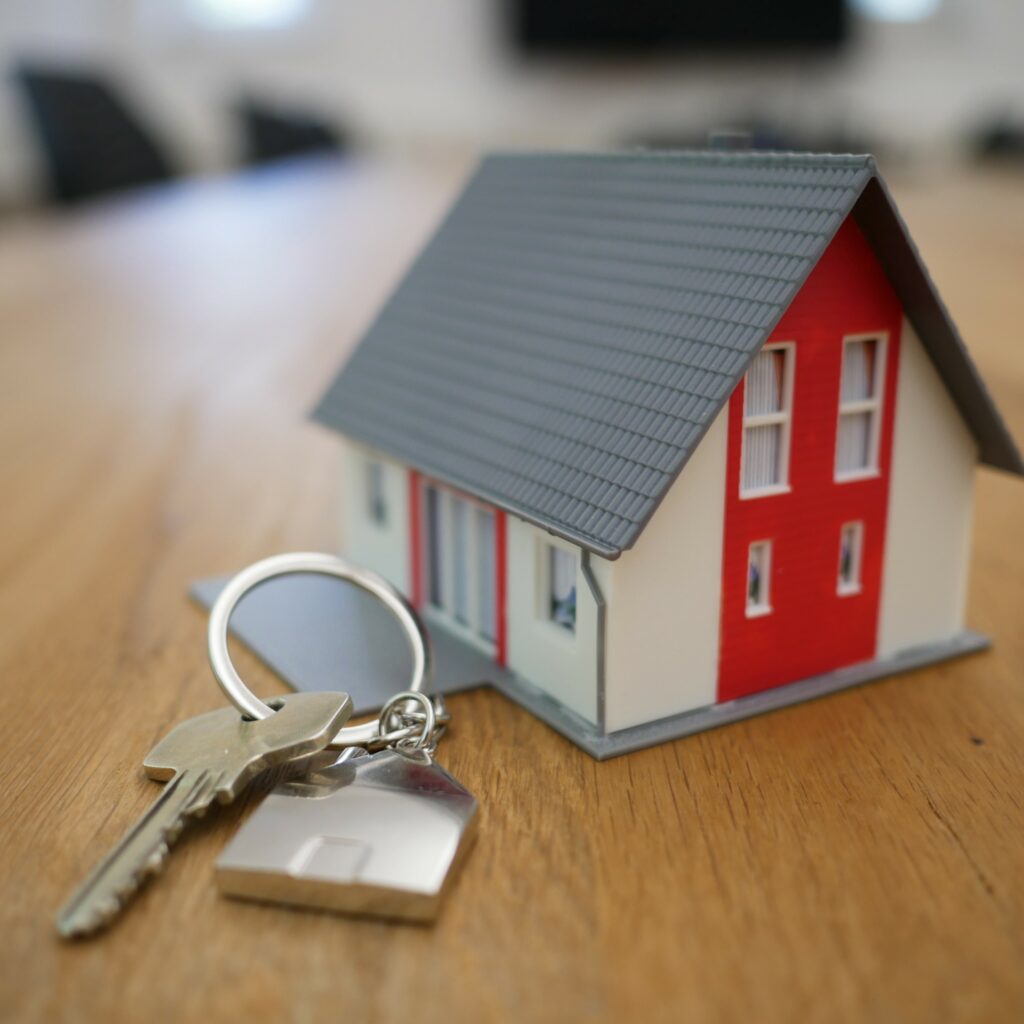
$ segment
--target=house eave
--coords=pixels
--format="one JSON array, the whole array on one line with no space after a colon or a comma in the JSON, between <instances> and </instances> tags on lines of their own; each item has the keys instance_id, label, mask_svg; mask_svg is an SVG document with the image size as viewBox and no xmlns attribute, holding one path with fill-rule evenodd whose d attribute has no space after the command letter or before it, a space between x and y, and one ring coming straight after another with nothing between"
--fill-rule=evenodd
<instances>
[{"instance_id":1,"label":"house eave","mask_svg":"<svg viewBox=\"0 0 1024 1024\"><path fill-rule=\"evenodd\" d=\"M603 543L599 539L577 531L559 528L528 509L503 499L492 493L445 473L436 471L424 463L411 463L400 455L350 430L342 430L313 416L315 422L360 446L383 457L396 462L444 486L469 495L476 500L515 517L579 548L610 561L614 561L635 542L641 530L634 531L627 546L617 547Z\"/></svg>"}]
</instances>

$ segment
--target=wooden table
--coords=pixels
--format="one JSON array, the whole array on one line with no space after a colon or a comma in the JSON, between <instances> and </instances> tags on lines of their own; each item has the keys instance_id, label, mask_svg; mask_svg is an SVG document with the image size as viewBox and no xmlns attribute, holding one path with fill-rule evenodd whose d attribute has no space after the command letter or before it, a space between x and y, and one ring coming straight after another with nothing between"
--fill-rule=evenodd
<instances>
[{"instance_id":1,"label":"wooden table","mask_svg":"<svg viewBox=\"0 0 1024 1024\"><path fill-rule=\"evenodd\" d=\"M482 800L481 839L434 929L267 908L217 897L212 861L253 803L221 809L183 838L162 879L147 888L117 927L97 940L67 946L55 938L52 916L64 897L156 793L138 767L149 746L179 719L219 705L205 662L204 618L184 597L188 581L282 550L337 548L340 474L335 439L304 416L451 197L461 169L350 164L203 183L77 213L5 225L0 232L0 872L0 1018L19 1021L264 1020L683 1020L830 1021L1021 1021L1024 1009L1024 485L986 470L979 477L969 624L995 637L993 652L862 688L598 765L500 695L480 690L451 700L457 723L441 758ZM895 189L920 245L1018 439L1024 437L1024 191L1018 178L954 177ZM248 657L242 670L264 694L282 686Z\"/></svg>"}]
</instances>

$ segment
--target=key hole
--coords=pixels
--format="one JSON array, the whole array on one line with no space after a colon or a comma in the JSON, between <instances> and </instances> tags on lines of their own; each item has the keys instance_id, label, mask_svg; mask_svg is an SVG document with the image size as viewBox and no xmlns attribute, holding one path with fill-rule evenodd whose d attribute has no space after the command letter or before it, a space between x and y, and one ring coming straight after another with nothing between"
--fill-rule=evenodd
<instances>
[{"instance_id":1,"label":"key hole","mask_svg":"<svg viewBox=\"0 0 1024 1024\"><path fill-rule=\"evenodd\" d=\"M264 702L269 707L276 712L282 709L285 705L285 701L283 697L273 697L268 699ZM242 720L246 722L251 722L255 720L250 716L242 714Z\"/></svg>"}]
</instances>

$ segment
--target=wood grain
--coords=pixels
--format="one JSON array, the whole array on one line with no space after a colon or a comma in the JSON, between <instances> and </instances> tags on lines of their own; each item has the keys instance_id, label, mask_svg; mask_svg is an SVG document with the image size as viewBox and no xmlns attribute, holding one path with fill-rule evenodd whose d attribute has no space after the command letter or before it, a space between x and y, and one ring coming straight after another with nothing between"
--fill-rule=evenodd
<instances>
[{"instance_id":1,"label":"wood grain","mask_svg":"<svg viewBox=\"0 0 1024 1024\"><path fill-rule=\"evenodd\" d=\"M500 1020L1017 1021L1024 1018L1024 486L996 473L980 472L969 623L995 638L995 650L598 765L499 695L478 690L452 699L456 723L441 760L482 799L481 837L437 927L428 929L268 908L217 897L212 862L253 801L218 811L184 838L166 870L110 934L75 946L57 941L51 919L64 897L156 792L138 767L150 745L180 718L219 705L205 664L203 616L184 599L187 581L281 550L337 547L340 478L335 440L304 419L321 388L439 216L458 181L460 168L350 164L196 184L59 218L7 224L0 236L0 781L0 1018L13 1021ZM1013 178L966 176L896 187L906 216L1017 437L1024 438L1024 192ZM242 670L264 694L281 685L244 655Z\"/></svg>"}]
</instances>

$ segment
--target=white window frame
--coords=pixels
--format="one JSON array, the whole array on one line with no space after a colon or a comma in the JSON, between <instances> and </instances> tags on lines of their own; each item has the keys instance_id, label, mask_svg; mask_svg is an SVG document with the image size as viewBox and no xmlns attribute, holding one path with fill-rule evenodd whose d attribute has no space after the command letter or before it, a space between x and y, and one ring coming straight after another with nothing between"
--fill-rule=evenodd
<instances>
[{"instance_id":1,"label":"white window frame","mask_svg":"<svg viewBox=\"0 0 1024 1024\"><path fill-rule=\"evenodd\" d=\"M864 538L865 530L863 521L851 521L843 523L840 527L837 572L837 593L841 596L850 596L860 593L862 588L862 571ZM851 558L852 576L851 580L843 580L841 568L842 556L843 536L846 530L853 530L852 560Z\"/></svg>"},{"instance_id":2,"label":"white window frame","mask_svg":"<svg viewBox=\"0 0 1024 1024\"><path fill-rule=\"evenodd\" d=\"M422 550L425 608L430 618L440 621L451 631L492 657L497 653L497 619L499 603L495 592L489 606L496 620L490 624L491 637L486 636L481 622L480 555L478 511L491 515L495 528L492 537L496 536L496 509L473 498L429 479L421 480L421 526L423 539ZM457 501L464 503L467 513L465 561L466 622L457 617L455 609L455 505ZM438 511L440 572L439 587L440 604L434 603L431 596L433 571L436 567L431 564L428 507L428 492L432 488L438 493ZM499 569L495 550L494 583L496 587Z\"/></svg>"},{"instance_id":3,"label":"white window frame","mask_svg":"<svg viewBox=\"0 0 1024 1024\"><path fill-rule=\"evenodd\" d=\"M877 477L880 473L879 454L889 336L884 330L844 336L840 366L838 407L836 425L836 441L834 457L834 479L838 484ZM863 341L875 340L878 345L878 357L876 361L874 397L862 400L842 401L842 375L846 360L847 345ZM840 427L844 414L871 413L870 453L869 466L861 468L841 471L839 465Z\"/></svg>"},{"instance_id":4,"label":"white window frame","mask_svg":"<svg viewBox=\"0 0 1024 1024\"><path fill-rule=\"evenodd\" d=\"M744 597L746 618L754 618L764 616L772 613L773 609L771 602L771 584L773 553L773 542L769 539L763 539L750 542L748 548L748 556L745 567L744 580ZM763 548L765 552L762 574L762 591L761 600L755 604L751 604L749 593L750 567L754 548Z\"/></svg>"},{"instance_id":5,"label":"white window frame","mask_svg":"<svg viewBox=\"0 0 1024 1024\"><path fill-rule=\"evenodd\" d=\"M751 415L746 413L746 390L748 381L746 372L743 378L742 408L743 412L739 485L739 497L744 500L758 498L787 493L791 490L789 479L796 352L795 341L780 341L767 344L757 353L783 349L786 353L783 385L782 408L779 412ZM747 440L748 429L771 425L782 425L780 460L780 482L769 486L749 489L744 487Z\"/></svg>"},{"instance_id":6,"label":"white window frame","mask_svg":"<svg viewBox=\"0 0 1024 1024\"><path fill-rule=\"evenodd\" d=\"M536 618L565 642L572 643L575 639L579 623L581 570L580 550L569 544L550 537L540 537L536 546ZM574 558L576 565L576 618L573 628L569 629L552 618L550 607L552 591L551 568L551 554L552 550L563 550Z\"/></svg>"},{"instance_id":7,"label":"white window frame","mask_svg":"<svg viewBox=\"0 0 1024 1024\"><path fill-rule=\"evenodd\" d=\"M364 460L364 507L367 519L374 528L383 530L389 526L391 511L388 490L387 467L381 460L368 455ZM378 519L376 512L376 506L379 498L381 515Z\"/></svg>"}]
</instances>

